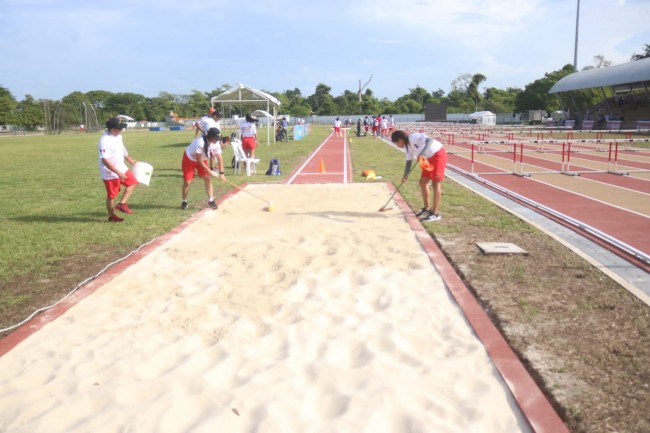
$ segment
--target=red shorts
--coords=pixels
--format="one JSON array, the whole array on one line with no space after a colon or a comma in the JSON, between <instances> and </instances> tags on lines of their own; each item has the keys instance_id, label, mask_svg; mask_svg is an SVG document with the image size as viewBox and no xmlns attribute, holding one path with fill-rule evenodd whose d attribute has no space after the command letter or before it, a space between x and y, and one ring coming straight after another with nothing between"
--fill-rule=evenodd
<instances>
[{"instance_id":1,"label":"red shorts","mask_svg":"<svg viewBox=\"0 0 650 433\"><path fill-rule=\"evenodd\" d=\"M242 149L245 151L252 151L257 147L257 143L254 137L243 137L242 140Z\"/></svg>"},{"instance_id":2,"label":"red shorts","mask_svg":"<svg viewBox=\"0 0 650 433\"><path fill-rule=\"evenodd\" d=\"M137 184L138 182L133 173L129 170L125 171L126 180L122 181L119 177L114 179L107 180L103 180L107 193L107 198L112 199L116 198L119 194L121 185L123 185L127 187L133 185Z\"/></svg>"},{"instance_id":3,"label":"red shorts","mask_svg":"<svg viewBox=\"0 0 650 433\"><path fill-rule=\"evenodd\" d=\"M421 179L426 178L435 181L443 181L445 174L445 168L447 161L447 153L444 147L437 152L426 160L433 166L433 171L422 170L421 175Z\"/></svg>"},{"instance_id":4,"label":"red shorts","mask_svg":"<svg viewBox=\"0 0 650 433\"><path fill-rule=\"evenodd\" d=\"M183 179L188 181L193 179L195 175L195 169L198 173L198 176L203 177L211 175L206 171L203 165L199 162L190 160L186 153L183 151L182 167L183 175Z\"/></svg>"},{"instance_id":5,"label":"red shorts","mask_svg":"<svg viewBox=\"0 0 650 433\"><path fill-rule=\"evenodd\" d=\"M337 126L334 127L334 132L338 134L339 132L340 134L341 128L342 127Z\"/></svg>"}]
</instances>

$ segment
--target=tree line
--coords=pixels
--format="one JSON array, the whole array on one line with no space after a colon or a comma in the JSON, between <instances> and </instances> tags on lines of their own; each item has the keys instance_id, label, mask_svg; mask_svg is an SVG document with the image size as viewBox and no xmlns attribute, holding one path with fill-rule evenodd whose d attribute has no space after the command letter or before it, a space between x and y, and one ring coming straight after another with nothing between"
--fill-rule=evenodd
<instances>
[{"instance_id":1,"label":"tree line","mask_svg":"<svg viewBox=\"0 0 650 433\"><path fill-rule=\"evenodd\" d=\"M542 77L526 85L523 89L512 87L505 88L485 87L481 92L480 87L487 79L486 75L463 73L452 81L449 92L445 93L442 89L428 90L418 85L393 101L384 98L378 99L369 87L363 92L348 90L337 96L331 95L331 88L322 82L317 85L313 94L304 96L298 88L277 92L264 90L281 101L281 112L296 117L308 117L312 115L387 114L423 113L426 103L446 103L448 113L469 113L479 110L486 110L496 113L520 113L529 110L543 110L550 112L564 108L567 102L548 92L557 81L575 71L573 65L568 64L558 70L549 72ZM209 99L226 91L232 86L225 84L210 91L193 90L191 94L185 95L162 92L156 97L147 97L134 93L117 93L101 90L85 92L75 91L58 100L37 99L27 94L23 100L17 101L7 88L0 86L0 125L14 125L28 130L43 127L49 130L62 130L96 121L100 129L106 119L120 114L129 116L137 120L162 121L171 112L180 117L195 118L204 115L209 108ZM594 106L602 100L602 94L597 88L574 92L571 103L582 109ZM601 55L596 55L593 64L582 69L606 67L612 64ZM650 44L645 44L643 54L633 54L631 60L637 60L650 57ZM231 114L245 115L246 108L234 106Z\"/></svg>"}]
</instances>

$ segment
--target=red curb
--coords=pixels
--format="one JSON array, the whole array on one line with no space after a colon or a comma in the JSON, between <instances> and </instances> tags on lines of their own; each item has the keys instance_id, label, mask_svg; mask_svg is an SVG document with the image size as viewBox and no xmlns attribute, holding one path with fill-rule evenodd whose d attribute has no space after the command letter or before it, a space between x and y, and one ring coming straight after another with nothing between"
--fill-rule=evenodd
<instances>
[{"instance_id":1,"label":"red curb","mask_svg":"<svg viewBox=\"0 0 650 433\"><path fill-rule=\"evenodd\" d=\"M569 433L569 430L530 375L498 329L494 325L476 299L463 282L437 245L415 216L406 202L398 192L394 198L430 259L432 263L441 275L445 284L461 309L467 320L482 343L511 392L530 427L535 433ZM395 191L394 184L387 184Z\"/></svg>"}]
</instances>

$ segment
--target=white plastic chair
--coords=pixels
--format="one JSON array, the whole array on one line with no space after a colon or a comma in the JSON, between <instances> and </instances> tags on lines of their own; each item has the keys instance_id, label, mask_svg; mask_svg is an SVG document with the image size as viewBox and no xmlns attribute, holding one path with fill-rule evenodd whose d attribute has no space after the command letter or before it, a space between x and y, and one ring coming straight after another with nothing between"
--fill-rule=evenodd
<instances>
[{"instance_id":1,"label":"white plastic chair","mask_svg":"<svg viewBox=\"0 0 650 433\"><path fill-rule=\"evenodd\" d=\"M231 145L233 149L235 158L235 174L238 174L242 163L245 164L247 177L256 172L256 164L260 162L260 159L256 158L248 158L243 150L241 141L237 139L231 139Z\"/></svg>"}]
</instances>

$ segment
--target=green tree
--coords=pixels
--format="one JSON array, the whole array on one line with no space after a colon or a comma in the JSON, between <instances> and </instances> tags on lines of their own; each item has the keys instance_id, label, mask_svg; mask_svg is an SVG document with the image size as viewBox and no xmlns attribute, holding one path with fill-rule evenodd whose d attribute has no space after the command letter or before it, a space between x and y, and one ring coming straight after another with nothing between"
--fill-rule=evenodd
<instances>
[{"instance_id":1,"label":"green tree","mask_svg":"<svg viewBox=\"0 0 650 433\"><path fill-rule=\"evenodd\" d=\"M42 108L39 103L30 95L26 95L24 100L17 104L16 119L16 123L29 129L33 129L44 124L44 116Z\"/></svg>"},{"instance_id":2,"label":"green tree","mask_svg":"<svg viewBox=\"0 0 650 433\"><path fill-rule=\"evenodd\" d=\"M210 107L210 97L205 93L198 90L194 89L191 94L182 99L178 99L180 107L177 114L182 117L200 117L206 114Z\"/></svg>"},{"instance_id":3,"label":"green tree","mask_svg":"<svg viewBox=\"0 0 650 433\"><path fill-rule=\"evenodd\" d=\"M641 54L636 54L636 53L631 56L631 60L634 61L639 60L650 57L650 44L645 44L644 47L644 52Z\"/></svg>"},{"instance_id":4,"label":"green tree","mask_svg":"<svg viewBox=\"0 0 650 433\"><path fill-rule=\"evenodd\" d=\"M307 98L311 107L313 112L318 115L331 115L335 114L336 107L330 94L331 88L323 83L320 83L316 86L315 93Z\"/></svg>"},{"instance_id":5,"label":"green tree","mask_svg":"<svg viewBox=\"0 0 650 433\"><path fill-rule=\"evenodd\" d=\"M485 89L481 108L496 113L509 113L514 112L515 106L515 100L518 94L522 92L522 90L517 88L507 88L506 90L492 87Z\"/></svg>"},{"instance_id":6,"label":"green tree","mask_svg":"<svg viewBox=\"0 0 650 433\"><path fill-rule=\"evenodd\" d=\"M14 97L9 90L4 87L0 86L0 125L5 125L12 124L16 121L14 115L17 106L17 102Z\"/></svg>"},{"instance_id":7,"label":"green tree","mask_svg":"<svg viewBox=\"0 0 650 433\"><path fill-rule=\"evenodd\" d=\"M481 95L479 91L479 85L487 79L483 74L478 73L473 75L472 76L470 82L467 88L467 94L469 98L471 98L474 103L474 110L478 110L478 106L481 99Z\"/></svg>"},{"instance_id":8,"label":"green tree","mask_svg":"<svg viewBox=\"0 0 650 433\"><path fill-rule=\"evenodd\" d=\"M100 122L114 116L121 115L126 115L135 119L145 119L145 105L146 99L143 95L125 92L127 93L115 93L110 96L106 102L106 112L104 113L106 119L100 119Z\"/></svg>"},{"instance_id":9,"label":"green tree","mask_svg":"<svg viewBox=\"0 0 650 433\"><path fill-rule=\"evenodd\" d=\"M574 72L575 72L573 65L567 64L562 69L545 74L545 76L527 85L523 91L516 96L515 103L515 112L524 112L530 110L544 110L548 112L554 111L560 108L560 102L555 94L549 94L549 91L554 84L562 78Z\"/></svg>"}]
</instances>

